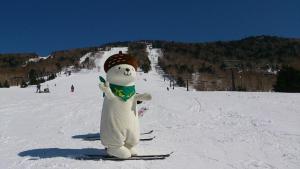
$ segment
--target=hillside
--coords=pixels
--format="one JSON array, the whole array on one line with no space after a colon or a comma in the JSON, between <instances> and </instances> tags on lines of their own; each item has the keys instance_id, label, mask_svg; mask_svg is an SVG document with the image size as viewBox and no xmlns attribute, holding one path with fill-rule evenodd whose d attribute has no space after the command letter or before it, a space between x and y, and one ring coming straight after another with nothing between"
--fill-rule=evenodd
<instances>
[{"instance_id":1,"label":"hillside","mask_svg":"<svg viewBox=\"0 0 300 169\"><path fill-rule=\"evenodd\" d=\"M123 162L107 161L80 161L73 158L84 153L104 153L104 148L99 141L84 141L83 137L99 134L100 118L103 99L102 94L98 88L98 75L104 76L103 68L90 70L83 70L68 76L60 75L55 79L42 84L42 87L49 86L51 92L47 94L36 94L34 85L24 89L13 87L6 89L0 89L0 148L0 168L11 169L22 169L26 168L35 169L53 168L60 169L96 169L121 168L128 169L137 168L142 169L146 168L157 169L165 168L180 169L184 168L226 169L240 168L247 169L272 169L276 168L293 169L299 169L300 148L299 103L300 94L243 92L200 92L192 91L188 92L183 88L177 87L173 90L166 90L170 82L165 82L160 74L156 70L160 49L148 49L152 70L148 73L139 72L137 76L137 92L147 92L152 94L153 100L138 105L139 109L145 107L149 109L140 120L142 132L154 130L152 136L157 136L152 142L140 142L139 149L141 154L175 152L168 159L161 161L127 161ZM97 64L102 65L107 57L121 50L125 52L128 48L113 48L103 53L102 57L97 59ZM75 87L75 93L70 93L70 87L73 83Z\"/></svg>"},{"instance_id":2,"label":"hillside","mask_svg":"<svg viewBox=\"0 0 300 169\"><path fill-rule=\"evenodd\" d=\"M36 84L45 80L50 79L48 78L54 76L58 73L65 72L65 73L69 71L71 66L71 71L77 71L83 68L87 68L90 69L96 66L95 64L89 65L90 62L89 59L93 60L96 59L94 56L101 55L104 51L108 51L112 47L125 46L129 46L129 53L135 55L138 60L142 70L149 71L150 62L147 57L146 48L146 44L138 42L117 42L113 43L109 43L96 47L79 48L66 50L56 51L52 52L48 57L40 57L36 54L28 53L6 54L0 54L0 86L6 81L12 86L20 84L26 82L30 84ZM84 56L86 60L81 60Z\"/></svg>"},{"instance_id":3,"label":"hillside","mask_svg":"<svg viewBox=\"0 0 300 169\"><path fill-rule=\"evenodd\" d=\"M161 48L164 56L159 59L159 64L169 78L174 80L182 86L186 85L186 79L197 89L202 90L235 90L258 91L271 91L276 81L276 74L285 64L295 69L300 70L300 40L268 36L258 36L256 37L250 37L240 40L224 42L198 43L184 43L157 41L153 41L153 47ZM231 83L234 78L235 86Z\"/></svg>"},{"instance_id":4,"label":"hillside","mask_svg":"<svg viewBox=\"0 0 300 169\"><path fill-rule=\"evenodd\" d=\"M60 72L69 70L70 66L74 72L84 68L90 69L98 65L92 64L96 56L112 47L128 47L128 52L137 58L141 69L145 72L150 71L150 62L147 57L146 44L152 44L152 47L161 49L163 55L159 59L158 64L162 68L164 77L175 82L179 86L186 86L187 82L191 88L203 91L227 90L250 91L269 91L273 90L277 79L277 72L281 70L283 66L288 66L300 71L300 39L285 38L270 36L256 36L234 41L223 41L204 43L185 43L162 41L149 40L128 42L120 42L110 43L95 47L82 48L51 52L50 56L33 62L29 59L39 57L35 54L28 55L0 55L0 84L6 81L11 85L20 85L22 81L32 84L35 84L44 79L50 79ZM85 60L81 60L84 56Z\"/></svg>"}]
</instances>

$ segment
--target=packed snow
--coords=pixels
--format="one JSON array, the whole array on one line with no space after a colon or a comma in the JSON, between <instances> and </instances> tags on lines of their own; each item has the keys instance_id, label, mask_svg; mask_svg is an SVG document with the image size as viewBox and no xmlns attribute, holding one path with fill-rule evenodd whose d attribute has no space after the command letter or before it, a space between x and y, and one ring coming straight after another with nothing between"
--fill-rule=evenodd
<instances>
[{"instance_id":1,"label":"packed snow","mask_svg":"<svg viewBox=\"0 0 300 169\"><path fill-rule=\"evenodd\" d=\"M141 132L155 130L150 136L157 136L154 140L147 142L140 142L139 147L140 154L153 154L174 152L170 157L164 160L152 161L83 161L72 158L85 153L104 153L104 148L99 141L85 141L81 138L99 133L101 110L103 98L98 86L98 75L105 76L103 69L103 63L109 56L121 50L126 53L127 48L112 48L112 50L104 52L96 59L101 71L95 70L83 70L70 76L61 75L57 78L44 84L49 86L51 93L35 93L36 88L33 86L23 89L16 87L0 90L0 169L41 169L46 168L79 169L98 169L113 168L138 169L145 168L158 169L165 168L180 169L184 168L223 169L300 169L300 94L245 92L205 92L187 91L183 88L167 89L169 82L164 80L156 71L157 58L161 53L159 49L148 49L149 57L152 62L152 71L146 74L138 72L137 92L147 92L152 94L153 100L140 104L137 108L147 108L140 120ZM72 83L75 87L75 92L71 94L70 89Z\"/></svg>"}]
</instances>

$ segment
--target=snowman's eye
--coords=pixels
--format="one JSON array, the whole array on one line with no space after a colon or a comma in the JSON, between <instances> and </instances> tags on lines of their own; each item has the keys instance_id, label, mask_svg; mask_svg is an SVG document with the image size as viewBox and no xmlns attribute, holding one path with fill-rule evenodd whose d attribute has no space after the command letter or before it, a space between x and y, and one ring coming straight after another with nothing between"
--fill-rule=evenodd
<instances>
[{"instance_id":1,"label":"snowman's eye","mask_svg":"<svg viewBox=\"0 0 300 169\"><path fill-rule=\"evenodd\" d=\"M118 67L118 69L121 69L121 67Z\"/></svg>"}]
</instances>

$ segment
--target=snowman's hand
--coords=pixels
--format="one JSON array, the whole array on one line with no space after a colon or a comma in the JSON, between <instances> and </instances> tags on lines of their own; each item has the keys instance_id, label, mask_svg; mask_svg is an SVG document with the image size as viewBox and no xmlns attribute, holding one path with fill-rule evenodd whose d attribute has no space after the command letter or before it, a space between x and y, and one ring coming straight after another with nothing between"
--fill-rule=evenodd
<instances>
[{"instance_id":1,"label":"snowman's hand","mask_svg":"<svg viewBox=\"0 0 300 169\"><path fill-rule=\"evenodd\" d=\"M99 84L99 89L104 92L108 89L107 88L105 84L101 82Z\"/></svg>"},{"instance_id":2,"label":"snowman's hand","mask_svg":"<svg viewBox=\"0 0 300 169\"><path fill-rule=\"evenodd\" d=\"M109 86L109 83L107 82L105 83L99 83L99 86L100 90L104 92L106 97L109 99L111 99L115 97L111 90Z\"/></svg>"},{"instance_id":3,"label":"snowman's hand","mask_svg":"<svg viewBox=\"0 0 300 169\"><path fill-rule=\"evenodd\" d=\"M147 101L152 99L152 96L150 94L146 93L142 94L137 94L135 95L135 99L141 101Z\"/></svg>"}]
</instances>

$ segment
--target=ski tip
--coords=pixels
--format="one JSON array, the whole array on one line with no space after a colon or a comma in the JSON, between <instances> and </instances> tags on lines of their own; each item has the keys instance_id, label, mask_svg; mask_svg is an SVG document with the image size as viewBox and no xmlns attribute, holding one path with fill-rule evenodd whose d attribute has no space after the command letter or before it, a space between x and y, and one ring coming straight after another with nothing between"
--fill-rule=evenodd
<instances>
[{"instance_id":1,"label":"ski tip","mask_svg":"<svg viewBox=\"0 0 300 169\"><path fill-rule=\"evenodd\" d=\"M169 153L162 155L165 157L169 157L170 156L175 152L173 151Z\"/></svg>"},{"instance_id":2,"label":"ski tip","mask_svg":"<svg viewBox=\"0 0 300 169\"><path fill-rule=\"evenodd\" d=\"M155 130L150 130L150 131L143 133L142 134L142 135L149 134L153 133L154 131Z\"/></svg>"}]
</instances>

